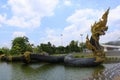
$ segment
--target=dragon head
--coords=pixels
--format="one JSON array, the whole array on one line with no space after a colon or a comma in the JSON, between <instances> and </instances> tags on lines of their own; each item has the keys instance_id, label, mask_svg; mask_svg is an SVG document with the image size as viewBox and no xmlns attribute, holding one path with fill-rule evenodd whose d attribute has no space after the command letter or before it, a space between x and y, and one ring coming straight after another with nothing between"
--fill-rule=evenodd
<instances>
[{"instance_id":1,"label":"dragon head","mask_svg":"<svg viewBox=\"0 0 120 80\"><path fill-rule=\"evenodd\" d=\"M91 27L91 32L93 37L97 36L98 37L101 35L105 35L105 31L107 31L108 27L109 26L106 26L108 14L109 13L109 9L103 14L102 19L98 20L100 21L96 23L96 21Z\"/></svg>"},{"instance_id":2,"label":"dragon head","mask_svg":"<svg viewBox=\"0 0 120 80\"><path fill-rule=\"evenodd\" d=\"M92 35L104 35L105 33L106 30L107 32L108 27L104 25L100 22L101 23L97 23L95 22L91 29Z\"/></svg>"}]
</instances>

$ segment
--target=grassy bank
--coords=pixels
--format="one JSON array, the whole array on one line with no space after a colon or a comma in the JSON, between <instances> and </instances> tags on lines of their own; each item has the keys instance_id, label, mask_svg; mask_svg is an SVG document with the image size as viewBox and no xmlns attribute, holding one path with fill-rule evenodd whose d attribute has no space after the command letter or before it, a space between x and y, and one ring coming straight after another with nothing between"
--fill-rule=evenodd
<instances>
[{"instance_id":1,"label":"grassy bank","mask_svg":"<svg viewBox=\"0 0 120 80\"><path fill-rule=\"evenodd\" d=\"M120 56L106 56L105 64L106 63L111 63L116 62L120 62Z\"/></svg>"}]
</instances>

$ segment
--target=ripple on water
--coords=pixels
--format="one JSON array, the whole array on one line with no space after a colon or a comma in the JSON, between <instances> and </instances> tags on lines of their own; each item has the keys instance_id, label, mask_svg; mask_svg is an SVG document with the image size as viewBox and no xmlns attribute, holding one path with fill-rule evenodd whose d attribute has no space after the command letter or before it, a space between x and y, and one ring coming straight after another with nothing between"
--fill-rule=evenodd
<instances>
[{"instance_id":1,"label":"ripple on water","mask_svg":"<svg viewBox=\"0 0 120 80\"><path fill-rule=\"evenodd\" d=\"M105 68L102 72L102 73L98 75L97 74L95 78L93 75L92 79L95 80L93 79L98 80L116 80L115 78L117 78L117 80L119 80L120 80L120 63L114 63L112 64L102 64L106 67ZM119 79L118 78L119 75ZM116 76L117 76L118 77L116 77Z\"/></svg>"},{"instance_id":2,"label":"ripple on water","mask_svg":"<svg viewBox=\"0 0 120 80\"><path fill-rule=\"evenodd\" d=\"M95 76L95 74L96 74L102 69L104 69L99 67L89 68L91 67L87 68L73 67L64 66L63 64L57 64L59 65L53 64L32 64L26 65L22 63L8 63L10 64L4 63L0 63L0 80L82 80L88 77ZM6 76L3 76L4 75Z\"/></svg>"}]
</instances>

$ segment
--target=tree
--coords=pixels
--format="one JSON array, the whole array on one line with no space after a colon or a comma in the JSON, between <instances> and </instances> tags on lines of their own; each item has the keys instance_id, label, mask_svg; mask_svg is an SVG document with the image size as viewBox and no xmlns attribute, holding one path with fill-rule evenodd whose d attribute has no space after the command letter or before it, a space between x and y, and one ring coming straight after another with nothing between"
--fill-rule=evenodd
<instances>
[{"instance_id":1,"label":"tree","mask_svg":"<svg viewBox=\"0 0 120 80\"><path fill-rule=\"evenodd\" d=\"M65 52L65 47L61 46L58 46L56 49L55 53L58 54L64 54Z\"/></svg>"},{"instance_id":2,"label":"tree","mask_svg":"<svg viewBox=\"0 0 120 80\"><path fill-rule=\"evenodd\" d=\"M11 52L13 54L22 54L26 51L32 51L32 46L29 42L27 37L23 36L25 37L17 37L12 41L12 45Z\"/></svg>"},{"instance_id":3,"label":"tree","mask_svg":"<svg viewBox=\"0 0 120 80\"><path fill-rule=\"evenodd\" d=\"M2 47L0 50L6 55L9 55L10 51L10 49L6 47Z\"/></svg>"},{"instance_id":4,"label":"tree","mask_svg":"<svg viewBox=\"0 0 120 80\"><path fill-rule=\"evenodd\" d=\"M42 44L44 43L40 44L40 47L39 48L43 50L41 51L44 51L50 54L53 54L55 52L54 47L54 45L53 47L49 41L47 44Z\"/></svg>"},{"instance_id":5,"label":"tree","mask_svg":"<svg viewBox=\"0 0 120 80\"><path fill-rule=\"evenodd\" d=\"M37 45L39 46L35 46L33 49L34 54L35 53L39 53L43 52L41 46Z\"/></svg>"},{"instance_id":6,"label":"tree","mask_svg":"<svg viewBox=\"0 0 120 80\"><path fill-rule=\"evenodd\" d=\"M2 49L0 49L0 55L4 54L4 53Z\"/></svg>"},{"instance_id":7,"label":"tree","mask_svg":"<svg viewBox=\"0 0 120 80\"><path fill-rule=\"evenodd\" d=\"M81 43L79 44L80 46L80 51L82 51L83 52L86 48L86 43Z\"/></svg>"},{"instance_id":8,"label":"tree","mask_svg":"<svg viewBox=\"0 0 120 80\"><path fill-rule=\"evenodd\" d=\"M72 52L79 52L80 51L78 45L78 41L76 41L72 40L69 45L69 50Z\"/></svg>"}]
</instances>

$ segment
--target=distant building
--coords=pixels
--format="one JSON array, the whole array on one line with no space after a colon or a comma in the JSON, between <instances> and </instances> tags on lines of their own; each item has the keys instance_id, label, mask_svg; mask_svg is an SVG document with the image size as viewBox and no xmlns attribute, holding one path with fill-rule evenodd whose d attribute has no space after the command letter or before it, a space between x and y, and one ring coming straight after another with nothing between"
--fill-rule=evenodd
<instances>
[{"instance_id":1,"label":"distant building","mask_svg":"<svg viewBox=\"0 0 120 80\"><path fill-rule=\"evenodd\" d=\"M112 45L101 45L104 47L104 51L119 51L120 50L120 46Z\"/></svg>"}]
</instances>

